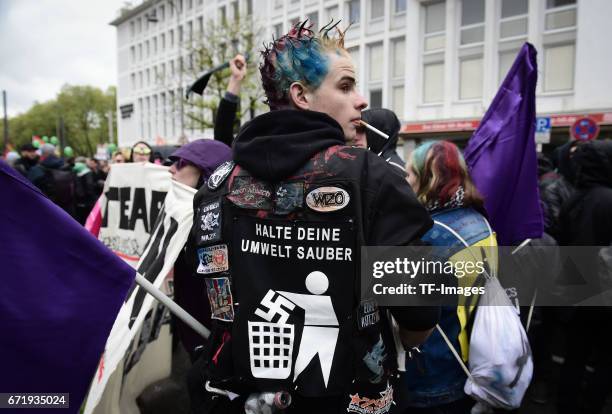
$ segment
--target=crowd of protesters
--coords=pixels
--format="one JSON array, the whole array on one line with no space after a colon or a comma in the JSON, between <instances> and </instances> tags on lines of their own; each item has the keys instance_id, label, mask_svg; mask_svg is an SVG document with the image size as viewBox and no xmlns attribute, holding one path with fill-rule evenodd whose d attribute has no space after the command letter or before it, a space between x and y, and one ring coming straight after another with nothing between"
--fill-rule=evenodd
<instances>
[{"instance_id":1,"label":"crowd of protesters","mask_svg":"<svg viewBox=\"0 0 612 414\"><path fill-rule=\"evenodd\" d=\"M439 236L433 220L449 228L468 245L497 244L489 226L483 198L474 185L460 149L449 141L430 141L416 147L405 164L395 151L401 124L390 109L366 109L367 101L355 90L354 71L342 42L323 35L318 37L303 26L296 26L290 33L274 41L263 53L262 80L271 111L251 121L234 138L233 129L242 81L246 73L246 60L240 55L230 61L230 84L217 113L214 140L195 140L172 153L166 160L143 140L130 147L129 156L120 151L110 154L109 161L81 157L60 159L56 146L45 144L38 149L27 143L19 148L20 152L6 157L13 167L82 224L102 192L110 166L128 162L166 163L174 180L198 189L193 210L224 214L222 230L203 233L195 226L186 247L175 264L175 300L214 333L208 342L177 319L177 334L193 362L188 384L194 412L241 412L253 399L227 399L223 394L207 391L201 384L211 382L216 390L247 391L243 395L275 389L257 377L242 378L249 356L232 354L232 348L244 350L245 328L236 321L210 318L215 306L207 303L205 278L194 269L198 252L213 247L200 241L200 236L231 246L229 223L252 220L257 223L274 214L276 226L294 222L296 217L306 223L319 223L321 216L301 212L305 187L323 185L350 188L351 197L361 204L325 220L336 224L356 217L364 222L353 223L350 232L363 245L405 245L419 243L435 246L449 242ZM464 390L466 376L451 347L464 355L469 349L468 323L474 308L424 306L410 309L396 308L392 313L376 315L382 321L397 320L402 344L413 351L398 375L388 373L391 343L378 323L360 330L335 322L343 339L352 338L337 357L341 367L353 357L358 366L378 345L381 356L374 366L364 364L365 377L330 370L332 388L350 391L352 400L348 404L329 387L318 384L319 370L306 370L290 412L334 412L469 413L475 402ZM601 413L612 386L612 355L607 337L612 314L608 308L550 309L536 309L536 321L531 336L536 374L528 397L540 404L556 398L558 413ZM567 246L612 246L612 141L601 140L583 143L572 140L549 156L538 153L540 198L544 217L546 243ZM260 282L273 280L265 272L276 268L273 261L261 261L262 269L250 269ZM264 208L271 188L276 194L297 191L283 203ZM233 265L230 280L250 286L242 266ZM253 290L233 291L241 299L243 315L250 311L249 298ZM560 375L550 374L553 352L562 363ZM360 118L387 135L386 139L359 124ZM396 403L386 407L386 396L391 382ZM267 288L297 289L285 280ZM377 401L379 411L367 410L366 401ZM553 351L550 340L560 337L563 344ZM436 325L451 338L449 342L432 328ZM321 325L331 325L323 314L318 316ZM335 283L326 281L318 296ZM345 316L350 320L353 309L349 306ZM283 381L273 384L287 390ZM251 198L241 196L249 191Z\"/></svg>"}]
</instances>

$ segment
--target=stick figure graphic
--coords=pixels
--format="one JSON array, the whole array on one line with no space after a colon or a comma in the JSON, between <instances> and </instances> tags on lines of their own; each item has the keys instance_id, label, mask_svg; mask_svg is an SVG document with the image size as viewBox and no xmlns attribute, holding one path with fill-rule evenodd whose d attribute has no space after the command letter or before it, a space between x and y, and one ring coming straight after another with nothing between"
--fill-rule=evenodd
<instances>
[{"instance_id":1,"label":"stick figure graphic","mask_svg":"<svg viewBox=\"0 0 612 414\"><path fill-rule=\"evenodd\" d=\"M337 318L332 304L331 297L323 295L329 287L329 281L326 275L320 271L313 271L306 277L305 284L307 289L312 295L281 291L277 292L305 311L304 327L299 349L294 368L294 382L314 357L318 354L324 379L325 386L327 387L339 331Z\"/></svg>"}]
</instances>

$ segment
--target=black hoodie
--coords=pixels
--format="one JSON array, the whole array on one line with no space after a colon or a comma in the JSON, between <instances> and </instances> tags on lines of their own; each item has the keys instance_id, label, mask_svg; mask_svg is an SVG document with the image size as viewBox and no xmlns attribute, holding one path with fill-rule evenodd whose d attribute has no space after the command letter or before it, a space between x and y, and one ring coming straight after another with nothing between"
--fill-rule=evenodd
<instances>
[{"instance_id":1,"label":"black hoodie","mask_svg":"<svg viewBox=\"0 0 612 414\"><path fill-rule=\"evenodd\" d=\"M382 137L370 130L366 129L367 144L370 150L378 155L382 151L381 156L388 162L404 170L404 162L399 156L396 151L399 134L401 127L401 123L393 111L381 108L362 110L362 119L367 123L383 132L389 136L388 140Z\"/></svg>"},{"instance_id":2,"label":"black hoodie","mask_svg":"<svg viewBox=\"0 0 612 414\"><path fill-rule=\"evenodd\" d=\"M361 246L402 246L417 240L433 225L427 212L417 200L401 171L366 149L344 146L344 133L339 124L326 114L311 111L279 110L261 115L244 126L234 141L233 156L236 167L218 169L194 197L194 223L188 248L194 258L194 275L203 285L197 292L210 292L214 282L231 286L209 297L213 315L222 315L214 319L210 358L215 354L215 366L210 378L217 381L229 378L241 378L242 394L258 390L297 388L296 397L307 397L309 401L292 404L305 412L347 412L349 391L378 398L385 392L386 382L371 384L357 373L364 365L364 355L380 338L380 330L384 329L383 319L378 319L359 333L353 320L360 315L359 274ZM313 296L306 279L315 273L323 275L325 288L318 294L326 294L333 306L331 312L317 308L324 326L330 325L328 318L333 316L339 333L331 350L327 341L319 341L334 358L334 363L328 366L329 382L324 384L320 363L309 363L296 377L255 374L261 367L257 355L248 353L255 348L251 326L272 321L261 314L263 308L271 308L275 291L296 299ZM437 323L438 307L422 309L395 308L391 311L399 324L409 330L427 330ZM282 323L306 330L305 313L281 311L287 317ZM312 232L334 231L335 239L303 238ZM219 297L223 303L235 303L236 317L218 309ZM302 254L326 248L326 256ZM333 407L320 396L334 398Z\"/></svg>"},{"instance_id":3,"label":"black hoodie","mask_svg":"<svg viewBox=\"0 0 612 414\"><path fill-rule=\"evenodd\" d=\"M579 145L572 159L575 165L576 192L562 208L560 219L563 230L561 244L565 245L606 246L612 244L612 141L594 141Z\"/></svg>"},{"instance_id":4,"label":"black hoodie","mask_svg":"<svg viewBox=\"0 0 612 414\"><path fill-rule=\"evenodd\" d=\"M270 182L279 182L299 173L305 168L310 168L313 157L332 147L342 146L340 154L329 167L340 171L326 173L330 175L338 173L345 180L355 183L361 194L362 207L365 243L369 245L406 245L426 232L432 222L425 209L420 206L411 188L405 180L405 174L395 168L389 168L382 158L369 151L354 147L346 147L343 131L338 123L326 114L312 111L290 110L277 110L262 115L245 125L236 138L233 150L235 162L255 177Z\"/></svg>"}]
</instances>

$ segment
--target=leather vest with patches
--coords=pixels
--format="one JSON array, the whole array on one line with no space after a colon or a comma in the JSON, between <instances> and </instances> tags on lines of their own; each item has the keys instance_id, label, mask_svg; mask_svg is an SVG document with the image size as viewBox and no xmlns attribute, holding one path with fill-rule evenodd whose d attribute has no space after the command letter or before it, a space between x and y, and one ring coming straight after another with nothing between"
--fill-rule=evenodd
<instances>
[{"instance_id":1,"label":"leather vest with patches","mask_svg":"<svg viewBox=\"0 0 612 414\"><path fill-rule=\"evenodd\" d=\"M390 361L381 336L381 314L374 303L359 302L359 247L364 244L361 194L359 190L359 178L362 173L356 164L353 180L346 178L351 152L343 153L344 147L336 146L317 154L294 175L281 182L272 183L256 179L245 170L231 162L218 168L209 181L205 191L200 191L194 203L194 225L192 233L197 257L194 276L204 278L213 321L213 335L210 356L211 379L219 386L240 391L272 391L285 390L306 396L347 395L357 381L369 384L385 384Z\"/></svg>"}]
</instances>

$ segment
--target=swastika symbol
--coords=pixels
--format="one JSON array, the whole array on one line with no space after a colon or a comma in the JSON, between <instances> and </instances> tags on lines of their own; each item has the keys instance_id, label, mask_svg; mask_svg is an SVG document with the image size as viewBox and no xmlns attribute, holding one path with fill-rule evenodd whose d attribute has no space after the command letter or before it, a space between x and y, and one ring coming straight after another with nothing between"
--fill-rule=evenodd
<instances>
[{"instance_id":1,"label":"swastika symbol","mask_svg":"<svg viewBox=\"0 0 612 414\"><path fill-rule=\"evenodd\" d=\"M268 308L268 312L258 308L253 313L269 322L273 320L276 315L281 316L277 322L279 324L285 324L290 316L285 309L292 310L295 308L295 304L283 297L279 295L274 300L275 291L269 290L260 303L262 305Z\"/></svg>"}]
</instances>

